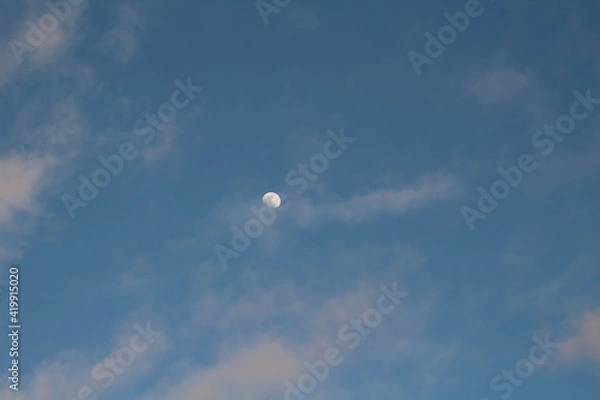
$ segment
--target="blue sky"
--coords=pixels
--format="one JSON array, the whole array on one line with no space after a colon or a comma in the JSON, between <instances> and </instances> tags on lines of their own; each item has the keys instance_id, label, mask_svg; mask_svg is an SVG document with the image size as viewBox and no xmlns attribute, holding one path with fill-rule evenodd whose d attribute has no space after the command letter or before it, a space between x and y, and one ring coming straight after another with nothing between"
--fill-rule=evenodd
<instances>
[{"instance_id":1,"label":"blue sky","mask_svg":"<svg viewBox=\"0 0 600 400\"><path fill-rule=\"evenodd\" d=\"M582 0L531 5L513 0L399 2L267 0L257 6L252 0L235 1L57 2L57 19L43 0L5 4L0 21L0 122L0 281L7 279L10 265L20 265L20 391L8 388L9 340L2 340L0 399L51 400L310 399L596 399L600 363L599 241L598 210L600 170L600 29L597 24L598 6ZM309 372L305 363L317 363L337 349L343 359L326 376L304 392L285 392ZM462 31L436 44L426 42L460 12L454 22ZM271 190L283 195L283 207L269 211L260 204L262 195ZM235 239L235 232L258 223L253 208L267 220L253 238ZM367 335L360 333L367 315L379 316ZM353 349L348 334L352 328L361 341ZM414 54L429 61L415 67ZM8 311L5 285L1 305ZM401 300L388 293L407 292Z\"/></svg>"}]
</instances>

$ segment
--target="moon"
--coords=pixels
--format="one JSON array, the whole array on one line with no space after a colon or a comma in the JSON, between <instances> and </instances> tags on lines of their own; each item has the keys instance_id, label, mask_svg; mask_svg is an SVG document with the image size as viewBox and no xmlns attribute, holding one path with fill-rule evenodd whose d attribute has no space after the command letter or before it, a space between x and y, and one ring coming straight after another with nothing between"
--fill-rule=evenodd
<instances>
[{"instance_id":1,"label":"moon","mask_svg":"<svg viewBox=\"0 0 600 400\"><path fill-rule=\"evenodd\" d=\"M264 195L262 199L263 203L264 204L270 208L278 208L281 204L281 200L278 194L274 192L269 192L265 194Z\"/></svg>"}]
</instances>

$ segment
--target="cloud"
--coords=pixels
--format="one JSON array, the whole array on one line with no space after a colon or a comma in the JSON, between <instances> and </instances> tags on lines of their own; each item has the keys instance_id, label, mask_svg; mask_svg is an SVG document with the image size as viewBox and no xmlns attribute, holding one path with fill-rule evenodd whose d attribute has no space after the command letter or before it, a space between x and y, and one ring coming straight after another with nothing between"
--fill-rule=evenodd
<instances>
[{"instance_id":1,"label":"cloud","mask_svg":"<svg viewBox=\"0 0 600 400\"><path fill-rule=\"evenodd\" d=\"M9 80L14 73L21 72L30 72L39 70L56 61L58 57L65 54L73 47L81 42L83 36L79 30L83 21L82 15L87 7L87 2L83 2L81 5L73 6L65 14L64 20L59 20L55 32L43 33L42 42L34 44L32 50L21 54L15 53L7 43L3 48L7 49L5 54L0 54L0 61L9 58L7 65L0 74L0 87ZM22 22L17 24L18 30L9 35L10 39L15 39L27 44L26 35L30 28L25 22L29 20L38 24L41 17L45 15L53 15L46 6L40 7L39 2L29 3L25 12L26 18L22 18ZM21 62L16 62L19 57Z\"/></svg>"},{"instance_id":2,"label":"cloud","mask_svg":"<svg viewBox=\"0 0 600 400\"><path fill-rule=\"evenodd\" d=\"M0 225L11 221L16 214L23 211L30 212L34 212L38 209L36 201L36 196L40 190L46 183L43 178L48 173L49 169L56 165L56 160L52 157L44 155L32 154L27 155L15 153L10 154L0 158Z\"/></svg>"},{"instance_id":3,"label":"cloud","mask_svg":"<svg viewBox=\"0 0 600 400\"><path fill-rule=\"evenodd\" d=\"M314 205L311 201L302 199L298 201L300 207L291 212L297 223L302 226L309 226L318 221L328 219L337 219L347 223L358 223L368 221L385 216L401 216L409 212L423 208L454 197L462 193L458 178L451 174L442 172L424 175L411 185L406 185L398 189L378 189L362 195L355 195L346 200Z\"/></svg>"},{"instance_id":4,"label":"cloud","mask_svg":"<svg viewBox=\"0 0 600 400\"><path fill-rule=\"evenodd\" d=\"M91 130L81 109L80 96L70 95L50 103L43 101L32 101L24 105L19 112L12 133L14 140L31 148L41 150L60 157L63 164L67 161L67 154L73 155L81 149L80 145L88 138Z\"/></svg>"},{"instance_id":5,"label":"cloud","mask_svg":"<svg viewBox=\"0 0 600 400\"><path fill-rule=\"evenodd\" d=\"M153 370L169 352L174 350L173 344L169 336L169 331L163 326L156 325L156 319L143 317L141 316L141 312L132 313L117 327L113 337L111 349L88 370L90 375L99 362L106 366L105 360L108 357L119 359L118 353L124 349L132 347L131 341L133 336L140 337L141 341L146 341L147 348L136 354L135 358L130 365L121 364L123 372L115 377L114 383L104 389L92 374L93 379L90 383L89 375L86 380L89 384L100 392L116 391L125 387L130 387ZM143 330L149 328L157 333L150 342L141 337L136 327Z\"/></svg>"},{"instance_id":6,"label":"cloud","mask_svg":"<svg viewBox=\"0 0 600 400\"><path fill-rule=\"evenodd\" d=\"M0 41L0 89L2 89L6 83L10 82L11 77L15 74L19 66L6 41Z\"/></svg>"},{"instance_id":7,"label":"cloud","mask_svg":"<svg viewBox=\"0 0 600 400\"><path fill-rule=\"evenodd\" d=\"M529 89L536 84L535 75L531 69L525 69L521 71L507 67L495 67L473 73L465 79L466 91L467 96L475 99L484 105L488 106L512 102L516 98L522 95L525 90Z\"/></svg>"},{"instance_id":8,"label":"cloud","mask_svg":"<svg viewBox=\"0 0 600 400\"><path fill-rule=\"evenodd\" d=\"M259 290L247 293L245 297L235 302L228 301L221 295L217 293L207 293L196 303L192 317L195 324L199 326L209 326L217 328L222 332L240 331L249 328L249 324L255 327L273 318L299 316L301 312L305 312L307 307L296 288L290 285L283 285L278 288L269 291Z\"/></svg>"},{"instance_id":9,"label":"cloud","mask_svg":"<svg viewBox=\"0 0 600 400\"><path fill-rule=\"evenodd\" d=\"M23 256L23 251L12 245L8 245L4 244L0 246L0 262L4 263L9 260L14 260Z\"/></svg>"},{"instance_id":10,"label":"cloud","mask_svg":"<svg viewBox=\"0 0 600 400\"><path fill-rule=\"evenodd\" d=\"M121 64L126 64L130 62L137 51L140 41L138 34L139 30L143 29L145 23L144 19L141 15L139 9L135 7L130 3L126 3L121 5L118 11L118 16L116 24L101 40L100 45L101 51L106 55L112 55L116 61Z\"/></svg>"},{"instance_id":11,"label":"cloud","mask_svg":"<svg viewBox=\"0 0 600 400\"><path fill-rule=\"evenodd\" d=\"M539 261L539 257L544 253L545 249L543 245L542 235L538 233L524 232L523 231L513 235L509 246L503 254L503 260L511 269L512 273L518 274L524 270L526 271L530 271L534 269Z\"/></svg>"},{"instance_id":12,"label":"cloud","mask_svg":"<svg viewBox=\"0 0 600 400\"><path fill-rule=\"evenodd\" d=\"M55 229L61 223L57 220L43 219L39 217L48 217L47 206L44 197L55 195L59 184L73 174L73 161L83 153L83 145L90 140L90 128L87 120L81 109L82 97L90 86L82 85L82 80L89 82L93 75L93 69L86 66L72 65L71 73L77 74L67 87L76 87L67 96L55 93L49 96L37 96L21 105L19 96L15 96L14 105L16 117L2 143L9 148L16 148L20 150L0 154L0 236L1 240L0 259L4 261L13 260L21 256L23 248L26 244L25 237L33 233L41 224L47 224L47 228ZM50 87L64 77L56 69L48 80ZM84 73L80 80L78 72Z\"/></svg>"},{"instance_id":13,"label":"cloud","mask_svg":"<svg viewBox=\"0 0 600 400\"><path fill-rule=\"evenodd\" d=\"M323 358L324 350L331 345L346 350L349 342L341 342L337 330L352 317L358 317L366 310L376 306L380 283L390 287L392 282L380 277L364 278L354 265L348 265L348 257L337 257L345 253L361 254L371 261L371 266L380 270L383 262L386 270L393 269L394 276L404 269L403 263L415 264L414 252L379 246L366 252L355 249L336 249L322 261L328 265L345 264L347 279L350 268L353 283L323 291L306 290L312 285L293 282L267 285L263 275L255 274L252 279L243 278L243 290L217 288L214 284L204 285L209 278L200 273L197 279L203 282L203 289L192 293L193 312L180 302L175 311L168 305L164 308L172 322L162 324L168 328L169 343L180 342L185 334L184 351L175 358L166 356L171 349L168 345L157 345L144 354L107 390L124 393L135 387L144 391L136 400L175 400L183 398L206 398L226 400L249 397L280 399L283 395L287 378L295 382L306 371L303 363ZM458 345L432 342L426 335L437 300L429 291L424 296L417 295L410 304L401 305L378 326L372 336L364 337L364 344L351 353L344 353L345 360L339 368L348 371L361 371L371 363L401 363L402 367L411 365L413 375L428 375L413 385L437 385L451 364L463 353ZM68 360L58 356L41 365L27 380L30 384L23 388L17 397L7 392L6 399L43 400L74 397L81 384L90 383L89 373L96 363L126 345L131 334L131 323L123 323L117 328L110 351L91 350L94 355L80 353ZM349 388L343 377L346 372L339 371L329 377L317 394L343 391ZM207 337L202 327L217 327L215 335ZM155 374L161 377L144 383L139 378ZM197 359L196 347L211 355ZM356 390L368 391L370 384L360 384ZM398 289L406 289L400 281Z\"/></svg>"},{"instance_id":14,"label":"cloud","mask_svg":"<svg viewBox=\"0 0 600 400\"><path fill-rule=\"evenodd\" d=\"M285 389L284 382L288 379L293 381L306 372L302 363L322 358L325 349L330 346L346 349L349 343L341 343L337 335L339 327L353 317L358 317L366 310L375 306L379 294L377 284L373 281L359 281L357 286L340 294L316 300L313 293L307 293L295 285L286 284L269 288L264 286L252 288L250 293L244 290L244 296L236 301L227 300L233 295L228 291L215 291L209 295L203 295L196 308L196 324L218 327L217 342L218 353L212 365L191 367L179 382L170 379L163 381L142 398L143 400L193 398L207 398L227 400L243 397L282 399ZM371 354L357 351L347 356L352 361L343 363L350 365ZM384 347L397 340L396 335L388 333L378 339L386 338ZM387 325L393 326L398 319L405 321L400 315L385 317ZM337 386L336 379L332 378L325 386ZM389 356L389 352L379 351L378 356ZM245 280L245 286L253 286L251 281ZM376 329L386 332L385 326ZM366 342L373 339L365 338Z\"/></svg>"},{"instance_id":15,"label":"cloud","mask_svg":"<svg viewBox=\"0 0 600 400\"><path fill-rule=\"evenodd\" d=\"M35 375L25 391L21 386L18 393L8 389L6 384L0 391L0 397L4 400L53 400L61 398L72 398L77 393L78 387L77 382L83 378L81 370L77 361L73 357L66 356L64 352L54 360L42 362L36 369Z\"/></svg>"},{"instance_id":16,"label":"cloud","mask_svg":"<svg viewBox=\"0 0 600 400\"><path fill-rule=\"evenodd\" d=\"M142 144L139 148L141 154L142 162L138 168L145 168L154 166L161 161L168 159L173 160L173 155L185 147L177 142L185 138L189 144L195 140L202 140L207 137L204 132L194 132L189 128L206 112L206 108L209 98L206 92L202 92L186 107L178 111L175 119L171 122L164 122L164 128L156 131L155 140L148 144ZM153 109L152 112L157 112Z\"/></svg>"},{"instance_id":17,"label":"cloud","mask_svg":"<svg viewBox=\"0 0 600 400\"><path fill-rule=\"evenodd\" d=\"M552 123L556 117L550 101L552 97L542 85L535 70L531 68L514 66L501 55L476 65L463 75L450 80L451 92L456 93L464 100L474 101L481 107L490 112L505 114L507 110L514 110L516 106L522 115L512 115L513 120L525 120L531 130L539 129L545 123ZM527 128L523 133L530 134Z\"/></svg>"},{"instance_id":18,"label":"cloud","mask_svg":"<svg viewBox=\"0 0 600 400\"><path fill-rule=\"evenodd\" d=\"M560 355L563 365L571 365L586 362L591 362L600 366L600 308L595 310L586 312L574 322L576 334L559 344Z\"/></svg>"},{"instance_id":19,"label":"cloud","mask_svg":"<svg viewBox=\"0 0 600 400\"><path fill-rule=\"evenodd\" d=\"M154 266L152 262L138 256L133 261L129 267L125 269L119 274L118 278L112 287L118 294L138 297L141 295L151 293L160 283L155 273Z\"/></svg>"},{"instance_id":20,"label":"cloud","mask_svg":"<svg viewBox=\"0 0 600 400\"><path fill-rule=\"evenodd\" d=\"M175 125L169 125L157 134L159 137L157 141L149 145L142 148L143 161L145 165L151 165L169 156L175 149L175 141L181 134L183 130L181 126Z\"/></svg>"},{"instance_id":21,"label":"cloud","mask_svg":"<svg viewBox=\"0 0 600 400\"><path fill-rule=\"evenodd\" d=\"M21 370L21 380L18 392L11 391L5 384L0 390L0 397L4 400L40 400L77 399L80 388L86 386L93 389L95 394L101 397L103 393L120 389L134 384L149 372L157 367L165 354L172 349L166 329L150 324L152 329L159 330L160 334L154 337L154 341L147 343L148 347L137 354L131 365L122 365L122 374L113 375L114 380L104 389L101 384L105 384L106 374L101 378L97 378L91 373L100 363L104 364L106 357L115 357L119 350L126 348L131 348L131 338L139 332L134 329L134 324L139 324L143 330L146 324L131 315L116 328L109 350L95 348L93 354L74 349L62 350L53 357L39 363L27 378L23 380L23 374ZM104 372L108 371L105 365Z\"/></svg>"},{"instance_id":22,"label":"cloud","mask_svg":"<svg viewBox=\"0 0 600 400\"><path fill-rule=\"evenodd\" d=\"M535 287L509 293L507 297L508 303L520 309L527 307L534 307L536 313L549 312L553 315L560 313L571 315L577 311L589 307L594 301L595 288L593 284L598 275L596 266L600 257L600 252L597 248L576 257L553 277L536 285ZM547 273L547 269L539 269L538 274Z\"/></svg>"},{"instance_id":23,"label":"cloud","mask_svg":"<svg viewBox=\"0 0 600 400\"><path fill-rule=\"evenodd\" d=\"M255 398L265 396L275 387L281 385L285 380L295 376L300 373L302 366L297 355L280 342L276 340L262 340L246 348L227 354L222 355L214 367L201 369L191 373L178 382L168 382L166 389L156 390L152 393L142 397L143 400L171 400L187 398L208 398L216 400L227 400L251 397Z\"/></svg>"},{"instance_id":24,"label":"cloud","mask_svg":"<svg viewBox=\"0 0 600 400\"><path fill-rule=\"evenodd\" d=\"M39 21L40 17L49 12L47 8L40 8L38 1L37 4L28 4L26 12L27 17L16 24L17 30L7 33L4 40L0 40L0 89L2 89L21 75L39 71L57 60L59 56L66 54L68 50L79 44L83 37L79 31L83 19L82 15L87 7L86 3L73 8L65 20L60 22L55 32L48 34L45 40L30 51L22 54L13 51L9 43L14 39L26 44L26 34L29 28L26 24L26 20Z\"/></svg>"},{"instance_id":25,"label":"cloud","mask_svg":"<svg viewBox=\"0 0 600 400\"><path fill-rule=\"evenodd\" d=\"M290 209L277 211L275 223L267 227L264 234L258 241L263 251L272 252L280 248L284 241L289 229L280 229L288 220L298 229L316 228L320 222L335 220L350 224L365 223L379 218L390 217L398 217L460 196L463 192L463 185L455 175L442 171L424 174L412 184L399 185L397 181L391 182L388 188L370 190L365 194L358 194L346 199L337 199L325 185L313 184L310 191L317 192L318 197L329 199L320 203L312 200L306 194L290 200ZM214 208L208 217L198 223L197 233L192 236L167 239L164 245L167 249L177 252L212 250L216 243L229 245L232 233L231 226L236 225L242 229L247 221L256 217L251 211L252 207L261 207L260 197L253 200L246 196L247 188L253 189L257 185L249 186L243 181L237 186L238 190L234 192ZM378 177L371 177L374 181Z\"/></svg>"}]
</instances>

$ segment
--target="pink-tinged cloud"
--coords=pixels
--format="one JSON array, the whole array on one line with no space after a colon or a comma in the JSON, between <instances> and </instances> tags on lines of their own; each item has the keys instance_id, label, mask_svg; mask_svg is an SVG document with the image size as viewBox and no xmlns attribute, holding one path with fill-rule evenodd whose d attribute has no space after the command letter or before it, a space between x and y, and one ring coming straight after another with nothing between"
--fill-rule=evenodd
<instances>
[{"instance_id":1,"label":"pink-tinged cloud","mask_svg":"<svg viewBox=\"0 0 600 400\"><path fill-rule=\"evenodd\" d=\"M142 398L145 400L171 400L193 398L219 400L229 400L239 398L261 398L272 392L273 388L282 387L284 381L298 375L302 370L301 358L285 347L282 343L271 340L264 340L244 349L232 353L224 357L213 367L196 371L179 382L171 382L166 389Z\"/></svg>"},{"instance_id":2,"label":"pink-tinged cloud","mask_svg":"<svg viewBox=\"0 0 600 400\"><path fill-rule=\"evenodd\" d=\"M16 213L24 211L35 212L36 206L35 198L44 183L43 178L49 169L54 166L55 160L49 156L23 155L14 153L0 158L0 224L7 223L13 218Z\"/></svg>"},{"instance_id":3,"label":"pink-tinged cloud","mask_svg":"<svg viewBox=\"0 0 600 400\"><path fill-rule=\"evenodd\" d=\"M600 365L600 307L597 310L583 314L575 324L577 332L576 334L563 342L559 346L560 350L561 360L564 364L571 365L583 362L591 362Z\"/></svg>"}]
</instances>

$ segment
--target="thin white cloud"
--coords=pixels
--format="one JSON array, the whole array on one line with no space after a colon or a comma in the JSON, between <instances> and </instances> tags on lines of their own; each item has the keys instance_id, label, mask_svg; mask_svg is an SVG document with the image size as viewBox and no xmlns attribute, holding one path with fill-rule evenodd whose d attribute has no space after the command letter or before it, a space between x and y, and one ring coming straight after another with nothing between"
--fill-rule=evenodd
<instances>
[{"instance_id":1,"label":"thin white cloud","mask_svg":"<svg viewBox=\"0 0 600 400\"><path fill-rule=\"evenodd\" d=\"M276 222L267 228L264 235L257 242L264 252L275 252L284 242L287 232L282 226L288 220L296 227L301 229L314 228L321 222L336 220L351 224L362 223L385 217L397 217L456 198L462 195L464 189L462 184L456 176L450 173L439 171L426 174L409 184L398 184L397 178L392 182L385 181L387 188L370 190L365 194L354 195L346 199L331 200L318 203L303 195L290 201L290 208L283 211L277 211ZM229 245L232 232L231 228L234 224L242 229L247 220L257 217L251 212L252 207L262 207L260 197L250 200L248 196L239 196L249 192L248 188L254 189L258 183L253 182L235 183L238 190L226 194L225 200L214 208L208 217L198 222L197 234L191 236L167 239L164 246L171 251L184 252L211 249L217 243ZM316 183L309 189L320 198L332 199L336 197L326 186ZM375 181L378 177L371 177L371 181Z\"/></svg>"},{"instance_id":2,"label":"thin white cloud","mask_svg":"<svg viewBox=\"0 0 600 400\"><path fill-rule=\"evenodd\" d=\"M349 223L359 223L386 216L398 217L410 212L432 205L441 201L450 199L460 194L462 189L457 177L449 173L439 172L422 176L415 183L396 189L379 189L363 195L355 195L346 200L321 204L314 204L308 200L299 200L299 207L291 211L296 222L302 226L308 226L321 220L336 219Z\"/></svg>"}]
</instances>

